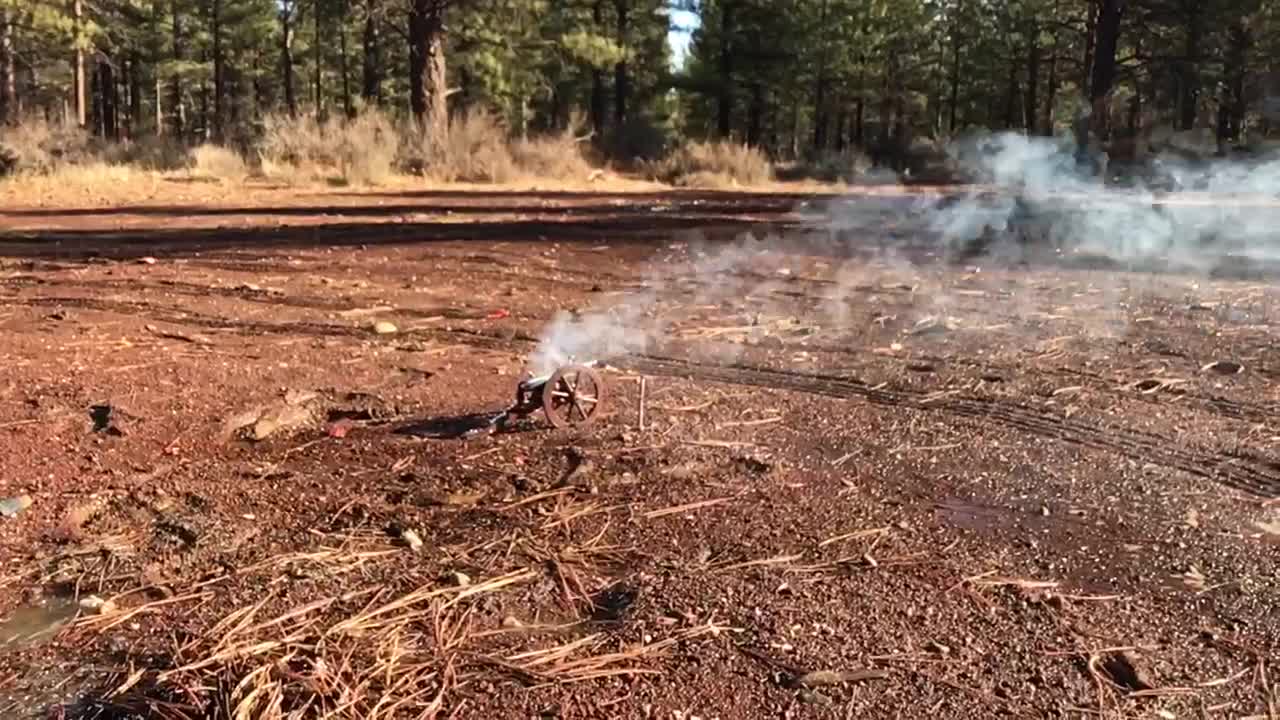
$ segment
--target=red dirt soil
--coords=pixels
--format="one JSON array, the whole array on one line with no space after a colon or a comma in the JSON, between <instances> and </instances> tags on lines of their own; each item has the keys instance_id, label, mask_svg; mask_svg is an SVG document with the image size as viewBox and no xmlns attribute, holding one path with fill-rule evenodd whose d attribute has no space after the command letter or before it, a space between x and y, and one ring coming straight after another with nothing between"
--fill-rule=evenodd
<instances>
[{"instance_id":1,"label":"red dirt soil","mask_svg":"<svg viewBox=\"0 0 1280 720\"><path fill-rule=\"evenodd\" d=\"M1280 362L1274 352L1280 293L1272 283L1053 266L956 265L825 242L797 209L823 200L778 194L320 193L265 192L245 204L156 204L113 209L11 208L0 213L0 439L0 499L29 495L32 506L0 523L0 717L272 717L436 717L519 718L1280 717L1280 561ZM644 348L609 361L604 419L586 429L551 430L538 415L504 433L457 437L474 415L505 408L546 324L557 311L618 309ZM265 408L298 421L253 442L235 431ZM646 428L638 427L640 377L646 378Z\"/></svg>"}]
</instances>

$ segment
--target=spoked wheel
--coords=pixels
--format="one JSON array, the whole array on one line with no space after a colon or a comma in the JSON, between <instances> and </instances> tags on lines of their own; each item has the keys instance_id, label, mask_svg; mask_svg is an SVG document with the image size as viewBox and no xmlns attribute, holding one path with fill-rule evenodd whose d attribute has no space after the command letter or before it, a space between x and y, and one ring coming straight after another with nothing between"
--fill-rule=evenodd
<instances>
[{"instance_id":1,"label":"spoked wheel","mask_svg":"<svg viewBox=\"0 0 1280 720\"><path fill-rule=\"evenodd\" d=\"M556 370L548 380L543 390L543 409L553 427L584 426L594 422L604 400L605 388L601 377L593 368L579 365L569 365Z\"/></svg>"}]
</instances>

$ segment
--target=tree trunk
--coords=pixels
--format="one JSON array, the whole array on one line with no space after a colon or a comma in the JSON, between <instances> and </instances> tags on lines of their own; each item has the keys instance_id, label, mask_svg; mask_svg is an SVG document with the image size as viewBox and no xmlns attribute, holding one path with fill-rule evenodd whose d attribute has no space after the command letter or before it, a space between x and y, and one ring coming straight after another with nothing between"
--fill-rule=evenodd
<instances>
[{"instance_id":1,"label":"tree trunk","mask_svg":"<svg viewBox=\"0 0 1280 720\"><path fill-rule=\"evenodd\" d=\"M727 139L731 136L732 125L734 46L732 39L735 29L734 12L736 0L723 0L721 11L719 74L720 83L717 113L717 126L718 136L722 139Z\"/></svg>"},{"instance_id":2,"label":"tree trunk","mask_svg":"<svg viewBox=\"0 0 1280 720\"><path fill-rule=\"evenodd\" d=\"M377 5L377 0L366 0L365 8L366 12L363 34L363 73L362 94L366 103L377 105L382 104L382 66L380 40L378 26L376 21Z\"/></svg>"},{"instance_id":3,"label":"tree trunk","mask_svg":"<svg viewBox=\"0 0 1280 720\"><path fill-rule=\"evenodd\" d=\"M800 156L800 102L791 102L791 152L790 157L793 161Z\"/></svg>"},{"instance_id":4,"label":"tree trunk","mask_svg":"<svg viewBox=\"0 0 1280 720\"><path fill-rule=\"evenodd\" d=\"M1041 60L1041 50L1038 39L1038 27L1032 20L1028 32L1027 86L1025 95L1024 116L1024 127L1029 135L1035 134L1039 116L1038 107L1038 84Z\"/></svg>"},{"instance_id":5,"label":"tree trunk","mask_svg":"<svg viewBox=\"0 0 1280 720\"><path fill-rule=\"evenodd\" d=\"M77 122L80 127L86 127L87 121L86 94L85 55L80 43L81 38L79 37L83 30L82 26L83 10L82 0L73 0L73 17L76 36L76 46L75 50L73 88Z\"/></svg>"},{"instance_id":6,"label":"tree trunk","mask_svg":"<svg viewBox=\"0 0 1280 720\"><path fill-rule=\"evenodd\" d=\"M948 126L949 132L953 135L957 132L959 88L960 84L961 45L958 31L954 31L955 35L952 51L950 80L949 119Z\"/></svg>"},{"instance_id":7,"label":"tree trunk","mask_svg":"<svg viewBox=\"0 0 1280 720\"><path fill-rule=\"evenodd\" d=\"M762 83L757 80L750 85L751 97L748 112L746 143L754 148L760 145L763 116L765 108L764 96L764 89Z\"/></svg>"},{"instance_id":8,"label":"tree trunk","mask_svg":"<svg viewBox=\"0 0 1280 720\"><path fill-rule=\"evenodd\" d=\"M853 135L852 139L855 145L860 148L865 148L865 102L864 97L860 94L855 104Z\"/></svg>"},{"instance_id":9,"label":"tree trunk","mask_svg":"<svg viewBox=\"0 0 1280 720\"><path fill-rule=\"evenodd\" d=\"M447 86L445 48L445 5L443 0L414 0L410 16L410 98L412 112L429 148L438 148L444 145L448 131Z\"/></svg>"},{"instance_id":10,"label":"tree trunk","mask_svg":"<svg viewBox=\"0 0 1280 720\"><path fill-rule=\"evenodd\" d=\"M1197 119L1201 89L1198 65L1203 28L1203 22L1199 2L1192 2L1187 4L1189 13L1186 23L1186 35L1183 50L1183 57L1178 67L1179 88L1177 129L1185 131L1193 129Z\"/></svg>"},{"instance_id":11,"label":"tree trunk","mask_svg":"<svg viewBox=\"0 0 1280 720\"><path fill-rule=\"evenodd\" d=\"M1099 4L1109 0L1087 0L1085 27L1085 46L1080 85L1086 95L1091 97L1090 92L1091 77L1096 40Z\"/></svg>"},{"instance_id":12,"label":"tree trunk","mask_svg":"<svg viewBox=\"0 0 1280 720\"><path fill-rule=\"evenodd\" d=\"M822 0L819 17L818 31L821 35L814 92L814 108L813 149L816 153L826 149L829 120L827 112L827 45L826 30L828 7L828 0Z\"/></svg>"},{"instance_id":13,"label":"tree trunk","mask_svg":"<svg viewBox=\"0 0 1280 720\"><path fill-rule=\"evenodd\" d=\"M266 107L265 87L262 81L262 50L258 49L254 53L252 66L253 72L252 89L253 99L252 112L255 119L261 116Z\"/></svg>"},{"instance_id":14,"label":"tree trunk","mask_svg":"<svg viewBox=\"0 0 1280 720\"><path fill-rule=\"evenodd\" d=\"M296 117L298 113L298 107L294 79L294 62L292 47L294 37L292 23L292 17L295 7L293 0L289 0L282 4L279 14L281 26L281 69L286 108L291 117Z\"/></svg>"},{"instance_id":15,"label":"tree trunk","mask_svg":"<svg viewBox=\"0 0 1280 720\"><path fill-rule=\"evenodd\" d=\"M200 128L200 135L202 143L210 141L210 112L209 83L203 78L200 83L199 94ZM202 50L200 59L202 63L209 61L207 50Z\"/></svg>"},{"instance_id":16,"label":"tree trunk","mask_svg":"<svg viewBox=\"0 0 1280 720\"><path fill-rule=\"evenodd\" d=\"M865 87L866 83L865 72L865 58L860 58L857 82L857 93L854 113L852 135L851 139L854 145L861 149L865 147L864 125L865 109Z\"/></svg>"},{"instance_id":17,"label":"tree trunk","mask_svg":"<svg viewBox=\"0 0 1280 720\"><path fill-rule=\"evenodd\" d=\"M1016 62L1010 62L1008 76L1006 82L1005 112L1004 123L1005 129L1012 129L1020 125L1017 118L1019 93L1018 82L1018 66ZM1016 51L1011 53L1012 58L1017 56Z\"/></svg>"},{"instance_id":18,"label":"tree trunk","mask_svg":"<svg viewBox=\"0 0 1280 720\"><path fill-rule=\"evenodd\" d=\"M142 62L140 54L134 50L130 55L127 67L129 111L128 116L129 121L127 130L129 137L133 138L144 124L142 117L142 98L143 94L142 75Z\"/></svg>"},{"instance_id":19,"label":"tree trunk","mask_svg":"<svg viewBox=\"0 0 1280 720\"><path fill-rule=\"evenodd\" d=\"M592 83L591 87L590 104L591 123L597 142L603 139L605 131L605 103L604 70L593 66L591 70ZM595 32L603 32L603 0L595 0L592 7L592 15Z\"/></svg>"},{"instance_id":20,"label":"tree trunk","mask_svg":"<svg viewBox=\"0 0 1280 720\"><path fill-rule=\"evenodd\" d=\"M829 120L826 110L826 90L827 80L824 70L819 69L814 90L814 121L812 147L815 152L819 152L825 149L828 143L827 138Z\"/></svg>"},{"instance_id":21,"label":"tree trunk","mask_svg":"<svg viewBox=\"0 0 1280 720\"><path fill-rule=\"evenodd\" d=\"M87 77L88 107L86 120L88 127L94 135L99 137L103 136L102 111L102 97L98 87L100 76L99 68L95 64Z\"/></svg>"},{"instance_id":22,"label":"tree trunk","mask_svg":"<svg viewBox=\"0 0 1280 720\"><path fill-rule=\"evenodd\" d=\"M16 124L18 118L16 80L16 65L13 48L10 12L6 7L0 7L0 125Z\"/></svg>"},{"instance_id":23,"label":"tree trunk","mask_svg":"<svg viewBox=\"0 0 1280 720\"><path fill-rule=\"evenodd\" d=\"M1127 123L1128 132L1134 143L1135 157L1138 152L1138 134L1141 128L1141 116L1143 108L1143 100L1141 76L1140 72L1135 74L1132 84L1133 92L1129 103ZM1138 55L1142 54L1142 46L1141 37L1137 37L1134 43L1134 53Z\"/></svg>"},{"instance_id":24,"label":"tree trunk","mask_svg":"<svg viewBox=\"0 0 1280 720\"><path fill-rule=\"evenodd\" d=\"M620 129L625 125L627 117L627 109L630 87L627 61L623 60L615 64L614 122L615 128ZM615 0L617 41L620 46L624 48L628 45L629 0Z\"/></svg>"},{"instance_id":25,"label":"tree trunk","mask_svg":"<svg viewBox=\"0 0 1280 720\"><path fill-rule=\"evenodd\" d=\"M174 117L173 125L176 136L181 139L186 131L185 122L185 115L183 97L184 93L183 84L180 72L175 71L170 84L171 104ZM172 55L175 63L182 63L186 57L185 34L182 22L183 12L180 7L179 0L173 0L171 5L172 17Z\"/></svg>"},{"instance_id":26,"label":"tree trunk","mask_svg":"<svg viewBox=\"0 0 1280 720\"><path fill-rule=\"evenodd\" d=\"M321 16L320 0L316 0L314 14L314 37L313 46L314 68L313 88L314 100L314 110L317 120L324 120L326 111L324 102L323 83L323 64Z\"/></svg>"},{"instance_id":27,"label":"tree trunk","mask_svg":"<svg viewBox=\"0 0 1280 720\"><path fill-rule=\"evenodd\" d=\"M1096 22L1092 22L1096 33L1093 63L1089 77L1089 104L1077 117L1074 126L1077 145L1076 163L1097 172L1101 168L1092 152L1091 136L1101 142L1107 138L1108 103L1115 76L1115 63L1123 5L1123 0L1098 0Z\"/></svg>"},{"instance_id":28,"label":"tree trunk","mask_svg":"<svg viewBox=\"0 0 1280 720\"><path fill-rule=\"evenodd\" d=\"M1058 87L1058 41L1055 33L1050 59L1047 82L1043 134L1047 136L1053 136L1055 131L1055 114L1056 94Z\"/></svg>"},{"instance_id":29,"label":"tree trunk","mask_svg":"<svg viewBox=\"0 0 1280 720\"><path fill-rule=\"evenodd\" d=\"M119 141L119 88L114 67L111 61L104 57L100 57L101 86L103 94L103 121L104 137L115 141Z\"/></svg>"},{"instance_id":30,"label":"tree trunk","mask_svg":"<svg viewBox=\"0 0 1280 720\"><path fill-rule=\"evenodd\" d=\"M164 123L162 98L163 92L163 87L160 72L155 72L155 116L154 120L157 135L163 135L165 131Z\"/></svg>"},{"instance_id":31,"label":"tree trunk","mask_svg":"<svg viewBox=\"0 0 1280 720\"><path fill-rule=\"evenodd\" d=\"M1248 53L1254 41L1250 27L1243 21L1239 21L1228 30L1228 44L1226 66L1226 98L1224 104L1228 113L1224 130L1226 139L1239 141L1243 130L1247 107L1246 86Z\"/></svg>"},{"instance_id":32,"label":"tree trunk","mask_svg":"<svg viewBox=\"0 0 1280 720\"><path fill-rule=\"evenodd\" d=\"M1092 106L1091 124L1093 133L1101 140L1106 138L1108 133L1108 120L1107 105L1114 83L1116 71L1116 58L1120 29L1120 24L1124 8L1124 0L1100 0L1096 30L1095 54L1090 83L1090 98Z\"/></svg>"},{"instance_id":33,"label":"tree trunk","mask_svg":"<svg viewBox=\"0 0 1280 720\"><path fill-rule=\"evenodd\" d=\"M842 153L846 148L847 105L842 100L841 109L837 115L835 125L835 150Z\"/></svg>"},{"instance_id":34,"label":"tree trunk","mask_svg":"<svg viewBox=\"0 0 1280 720\"><path fill-rule=\"evenodd\" d=\"M213 103L212 136L214 141L220 143L224 141L224 131L226 83L226 72L222 38L222 0L210 0L209 9L209 25L212 45L213 81Z\"/></svg>"},{"instance_id":35,"label":"tree trunk","mask_svg":"<svg viewBox=\"0 0 1280 720\"><path fill-rule=\"evenodd\" d=\"M338 26L340 53L340 70L342 78L341 87L344 113L349 118L354 118L355 112L350 83L348 56L346 23L344 19Z\"/></svg>"},{"instance_id":36,"label":"tree trunk","mask_svg":"<svg viewBox=\"0 0 1280 720\"><path fill-rule=\"evenodd\" d=\"M117 83L118 91L123 90L123 101L117 103L117 111L118 123L117 130L120 137L126 140L132 138L135 114L134 109L133 81L134 67L131 56L124 59L121 70L121 75Z\"/></svg>"}]
</instances>

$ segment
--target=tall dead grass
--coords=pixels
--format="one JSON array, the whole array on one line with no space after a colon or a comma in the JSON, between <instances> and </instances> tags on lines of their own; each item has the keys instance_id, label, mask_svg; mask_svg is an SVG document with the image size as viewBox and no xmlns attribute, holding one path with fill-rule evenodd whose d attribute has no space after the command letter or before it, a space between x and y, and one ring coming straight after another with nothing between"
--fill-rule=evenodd
<instances>
[{"instance_id":1,"label":"tall dead grass","mask_svg":"<svg viewBox=\"0 0 1280 720\"><path fill-rule=\"evenodd\" d=\"M738 187L748 187L765 185L773 179L773 167L768 157L760 150L747 145L724 141L707 142L688 142L676 148L664 158L645 164L644 169L651 178L677 186L707 188Z\"/></svg>"},{"instance_id":2,"label":"tall dead grass","mask_svg":"<svg viewBox=\"0 0 1280 720\"><path fill-rule=\"evenodd\" d=\"M411 122L406 122L402 150L403 165L409 172L427 177L438 182L507 183L519 176L508 142L506 129L495 115L485 110L468 110L451 120L445 141L440 147L434 147Z\"/></svg>"},{"instance_id":3,"label":"tall dead grass","mask_svg":"<svg viewBox=\"0 0 1280 720\"><path fill-rule=\"evenodd\" d=\"M575 136L575 124L558 133L512 140L507 129L496 115L484 110L473 110L462 113L451 122L445 141L441 147L431 148L412 124L405 129L402 156L404 167L412 172L442 183L460 182L471 183L503 183L533 179L569 182L584 182L589 178L594 168L583 153L581 144Z\"/></svg>"},{"instance_id":4,"label":"tall dead grass","mask_svg":"<svg viewBox=\"0 0 1280 720\"><path fill-rule=\"evenodd\" d=\"M210 144L203 144L191 150L191 166L190 171L193 177L223 181L242 182L249 176L249 169L244 159L239 153L227 148Z\"/></svg>"},{"instance_id":5,"label":"tall dead grass","mask_svg":"<svg viewBox=\"0 0 1280 720\"><path fill-rule=\"evenodd\" d=\"M34 117L15 126L0 128L0 154L7 158L7 174L51 174L65 167L80 166L101 162L101 148L88 133L79 128L48 123L42 118Z\"/></svg>"}]
</instances>

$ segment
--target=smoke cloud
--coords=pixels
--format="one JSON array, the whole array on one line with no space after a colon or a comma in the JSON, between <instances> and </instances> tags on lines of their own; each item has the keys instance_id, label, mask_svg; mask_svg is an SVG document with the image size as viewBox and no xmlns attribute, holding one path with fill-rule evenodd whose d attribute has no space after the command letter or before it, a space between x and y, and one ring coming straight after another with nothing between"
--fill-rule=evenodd
<instances>
[{"instance_id":1,"label":"smoke cloud","mask_svg":"<svg viewBox=\"0 0 1280 720\"><path fill-rule=\"evenodd\" d=\"M996 323L1027 317L1063 317L1064 307L1037 305L1025 287L1014 292L956 262L999 266L1030 259L1070 266L1086 258L1092 267L1170 271L1203 277L1231 263L1280 262L1280 158L1196 160L1170 152L1149 161L1142 176L1119 185L1080 171L1071 141L1007 133L968 138L948 148L951 163L977 182L942 195L876 183L836 199L796 208L810 232L758 238L748 234L731 243L711 244L697 238L671 246L655 260L641 290L611 296L603 303L578 314L560 313L547 326L529 362L530 372L543 376L559 365L673 348L692 357L728 362L783 323L846 326L859 303L882 302L889 292L906 298L897 305L907 316L876 315L882 329L892 319L904 333L921 324ZM1112 272L1110 283L1090 280L1076 291L1078 308L1123 313L1123 296L1144 281L1152 290L1158 282ZM805 274L819 297L797 300L791 286ZM1002 297L1003 309L974 308L974 296ZM1092 330L1113 335L1118 323L1106 319ZM970 307L968 319L951 317L962 306Z\"/></svg>"}]
</instances>

